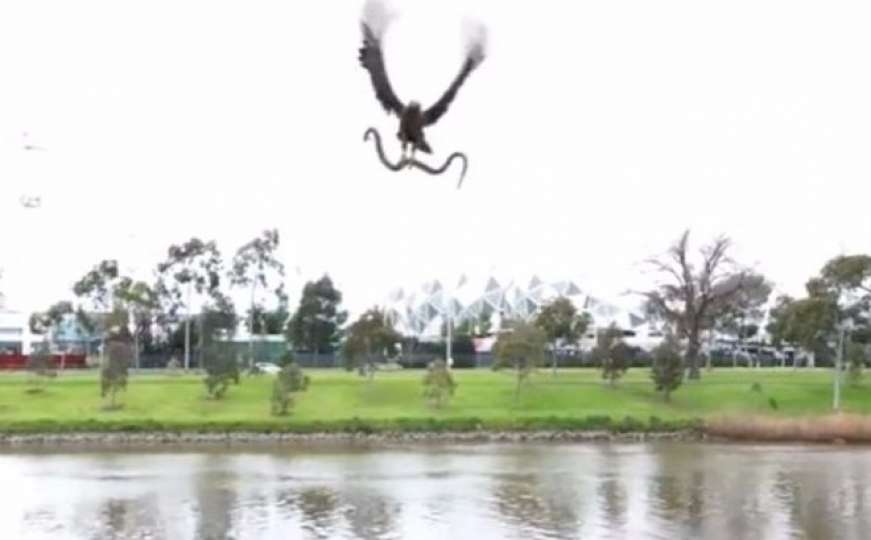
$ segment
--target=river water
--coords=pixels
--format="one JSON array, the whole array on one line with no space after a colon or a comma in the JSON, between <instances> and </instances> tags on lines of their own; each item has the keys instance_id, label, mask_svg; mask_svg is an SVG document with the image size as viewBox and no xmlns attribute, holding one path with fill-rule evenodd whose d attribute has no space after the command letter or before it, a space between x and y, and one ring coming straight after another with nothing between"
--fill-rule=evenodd
<instances>
[{"instance_id":1,"label":"river water","mask_svg":"<svg viewBox=\"0 0 871 540\"><path fill-rule=\"evenodd\" d=\"M0 539L292 539L301 538L432 539L635 538L773 539L788 538L829 539L871 538L871 449L862 447L789 446L680 443L550 445L451 445L380 448L269 448L103 452L88 451L27 453L7 450L0 454Z\"/></svg>"}]
</instances>

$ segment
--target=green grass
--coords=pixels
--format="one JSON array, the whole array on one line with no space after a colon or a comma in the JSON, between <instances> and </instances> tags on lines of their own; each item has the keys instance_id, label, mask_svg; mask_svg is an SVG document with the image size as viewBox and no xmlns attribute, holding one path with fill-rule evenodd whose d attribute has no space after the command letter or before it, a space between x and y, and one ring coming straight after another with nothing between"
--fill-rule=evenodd
<instances>
[{"instance_id":1,"label":"green grass","mask_svg":"<svg viewBox=\"0 0 871 540\"><path fill-rule=\"evenodd\" d=\"M233 385L221 401L205 400L205 388L200 375L132 374L127 391L119 396L125 407L111 412L102 410L98 379L95 372L67 372L46 384L44 393L27 393L28 374L0 374L0 432L195 430L200 431L334 431L516 429L555 429L672 430L694 425L708 417L727 414L769 415L785 417L831 412L831 372L827 370L780 370L720 369L703 375L701 382L687 382L673 394L671 403L666 403L654 392L647 369L631 369L614 389L603 383L599 370L563 370L554 378L547 369L533 376L514 402L514 378L510 372L455 370L458 389L450 404L441 410L433 409L422 400L422 371L379 373L371 383L357 375L337 370L306 370L312 381L308 392L296 395L296 406L289 417L277 418L270 415L271 376L243 377L240 386ZM871 387L846 385L843 391L844 410L860 413L871 413ZM771 410L768 398L775 398L779 409ZM750 391L754 381L761 385L762 392Z\"/></svg>"}]
</instances>

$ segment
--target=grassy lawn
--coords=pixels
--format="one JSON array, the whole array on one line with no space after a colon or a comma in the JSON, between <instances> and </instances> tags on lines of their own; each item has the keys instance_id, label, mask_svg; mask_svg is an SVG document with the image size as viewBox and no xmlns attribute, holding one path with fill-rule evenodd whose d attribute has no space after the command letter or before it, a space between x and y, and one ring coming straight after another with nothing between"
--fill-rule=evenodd
<instances>
[{"instance_id":1,"label":"grassy lawn","mask_svg":"<svg viewBox=\"0 0 871 540\"><path fill-rule=\"evenodd\" d=\"M527 426L546 427L560 418L563 427L586 427L590 418L609 417L617 422L628 416L646 425L653 415L669 424L724 414L766 414L780 417L830 413L832 372L828 370L717 369L703 375L702 381L683 384L667 404L654 392L647 369L631 369L615 388L609 388L602 380L599 370L563 370L555 377L543 369L521 390L519 401L514 399L515 380L510 372L455 370L458 387L454 398L446 408L434 410L421 399L423 371L379 373L371 383L357 375L337 370L306 370L312 381L308 391L297 395L297 404L290 416L279 418L269 415L272 376L243 377L240 385L231 387L223 401L205 400L205 388L200 375L131 374L127 392L121 394L122 410L103 412L96 372L66 372L47 384L43 393L27 393L29 374L0 374L0 431L38 431L100 429L252 429L257 430L319 428L340 429L355 418L376 426L396 426L397 419L416 425L480 426L498 429ZM842 400L846 412L871 413L871 380L867 385L845 386ZM761 384L762 392L751 391L753 381ZM776 401L777 409L771 408L770 397Z\"/></svg>"}]
</instances>

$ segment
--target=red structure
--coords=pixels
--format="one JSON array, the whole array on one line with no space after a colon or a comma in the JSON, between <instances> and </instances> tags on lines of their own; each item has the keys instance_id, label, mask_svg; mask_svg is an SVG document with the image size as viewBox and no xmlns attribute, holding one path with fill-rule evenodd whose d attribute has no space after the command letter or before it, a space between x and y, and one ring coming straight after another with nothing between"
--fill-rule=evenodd
<instances>
[{"instance_id":1,"label":"red structure","mask_svg":"<svg viewBox=\"0 0 871 540\"><path fill-rule=\"evenodd\" d=\"M0 354L0 370L22 370L26 369L29 356L20 354ZM83 354L68 354L63 356L63 365L65 369L81 369L86 367L86 356ZM62 357L58 354L52 355L53 365L59 369L62 363Z\"/></svg>"}]
</instances>

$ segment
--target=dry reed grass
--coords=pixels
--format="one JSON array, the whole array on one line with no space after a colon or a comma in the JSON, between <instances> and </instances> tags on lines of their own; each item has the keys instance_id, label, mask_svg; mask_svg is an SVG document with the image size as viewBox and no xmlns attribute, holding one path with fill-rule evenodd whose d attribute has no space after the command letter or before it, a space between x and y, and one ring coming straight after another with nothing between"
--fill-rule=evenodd
<instances>
[{"instance_id":1,"label":"dry reed grass","mask_svg":"<svg viewBox=\"0 0 871 540\"><path fill-rule=\"evenodd\" d=\"M708 435L733 439L765 441L814 442L871 442L871 416L844 413L824 416L811 416L796 418L785 418L769 416L732 416L707 419L705 423L705 431Z\"/></svg>"}]
</instances>

